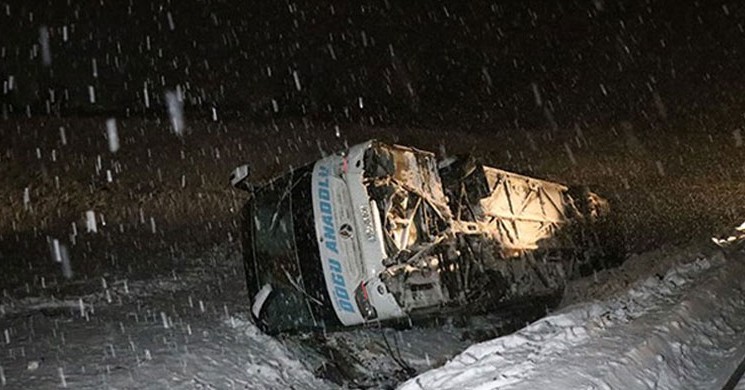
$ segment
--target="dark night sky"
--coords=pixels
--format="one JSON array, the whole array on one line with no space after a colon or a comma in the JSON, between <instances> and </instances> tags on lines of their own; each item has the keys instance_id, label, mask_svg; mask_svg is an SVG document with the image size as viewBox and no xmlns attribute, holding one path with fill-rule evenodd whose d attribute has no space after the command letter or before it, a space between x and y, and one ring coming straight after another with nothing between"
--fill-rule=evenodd
<instances>
[{"instance_id":1,"label":"dark night sky","mask_svg":"<svg viewBox=\"0 0 745 390\"><path fill-rule=\"evenodd\" d=\"M183 1L47 1L0 1L0 78L7 84L12 75L16 89L3 93L3 105L16 114L31 106L32 114L44 114L51 89L56 97L51 109L64 115L105 111L145 112L145 89L153 107L162 107L163 91L180 87L185 93L187 107L206 116L213 106L256 118L309 116L320 120L353 121L374 117L378 122L415 121L469 122L469 127L497 123L524 126L571 126L577 122L640 120L656 125L680 117L733 109L741 102L745 9L736 2L658 0L638 1L471 1L453 2L426 0L398 2L392 0L319 2L313 0L256 2L219 0ZM51 66L42 65L41 28L48 28ZM90 88L95 90L95 103L90 103Z\"/></svg>"}]
</instances>

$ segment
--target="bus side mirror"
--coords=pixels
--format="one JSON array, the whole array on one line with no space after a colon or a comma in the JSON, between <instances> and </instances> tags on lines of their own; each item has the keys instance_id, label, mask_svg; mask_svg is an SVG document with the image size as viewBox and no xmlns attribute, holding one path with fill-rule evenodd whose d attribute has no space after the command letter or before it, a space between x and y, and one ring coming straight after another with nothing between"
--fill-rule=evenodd
<instances>
[{"instance_id":1,"label":"bus side mirror","mask_svg":"<svg viewBox=\"0 0 745 390\"><path fill-rule=\"evenodd\" d=\"M230 184L235 188L242 190L249 191L250 189L250 184L248 180L250 173L250 166L247 164L245 164L235 168L232 172L230 176Z\"/></svg>"}]
</instances>

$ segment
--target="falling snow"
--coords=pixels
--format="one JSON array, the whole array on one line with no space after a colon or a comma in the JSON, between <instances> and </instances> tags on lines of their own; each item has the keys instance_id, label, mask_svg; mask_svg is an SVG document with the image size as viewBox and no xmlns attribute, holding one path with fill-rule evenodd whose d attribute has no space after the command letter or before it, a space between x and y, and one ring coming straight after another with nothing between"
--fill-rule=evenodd
<instances>
[{"instance_id":1,"label":"falling snow","mask_svg":"<svg viewBox=\"0 0 745 390\"><path fill-rule=\"evenodd\" d=\"M724 237L745 218L744 118L745 9L736 2L556 2L538 5L530 2L367 2L343 5L304 1L275 2L81 1L0 3L0 311L0 388L223 388L452 387L566 387L704 388L720 382L742 358L742 284L726 275L744 272L733 247L712 249L711 236ZM609 200L616 214L607 227L615 253L629 259L618 269L593 272L567 286L563 306L528 317L505 313L311 335L266 336L253 324L240 251L244 238L240 218L247 194L230 189L228 175L235 166L251 164L250 183L260 183L370 138L407 144L445 157L471 153L497 166L530 176L591 188Z\"/></svg>"}]
</instances>

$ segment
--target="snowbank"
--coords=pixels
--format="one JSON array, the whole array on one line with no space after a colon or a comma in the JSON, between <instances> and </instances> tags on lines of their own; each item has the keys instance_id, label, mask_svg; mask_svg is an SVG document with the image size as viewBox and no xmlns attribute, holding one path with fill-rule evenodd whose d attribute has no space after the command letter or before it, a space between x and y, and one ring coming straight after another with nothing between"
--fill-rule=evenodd
<instances>
[{"instance_id":1,"label":"snowbank","mask_svg":"<svg viewBox=\"0 0 745 390\"><path fill-rule=\"evenodd\" d=\"M399 389L532 389L541 388L564 389L644 389L721 388L745 356L745 279L745 257L741 254L723 255L719 253L674 267L665 274L647 278L638 282L625 292L602 301L590 302L567 307L511 335L472 346L442 367L424 373L404 383Z\"/></svg>"}]
</instances>

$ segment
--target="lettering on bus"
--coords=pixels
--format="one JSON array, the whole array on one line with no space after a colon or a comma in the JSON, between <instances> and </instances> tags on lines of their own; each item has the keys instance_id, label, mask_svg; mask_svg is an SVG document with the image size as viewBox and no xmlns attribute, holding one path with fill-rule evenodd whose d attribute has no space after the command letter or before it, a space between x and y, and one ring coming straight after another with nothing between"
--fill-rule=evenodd
<instances>
[{"instance_id":1,"label":"lettering on bus","mask_svg":"<svg viewBox=\"0 0 745 390\"><path fill-rule=\"evenodd\" d=\"M334 219L333 214L333 204L331 198L331 193L329 183L329 171L328 167L321 165L318 170L318 194L320 212L320 216L322 224L322 234L325 248L329 251L338 255L338 249ZM330 272L331 281L333 286L331 293L339 308L347 312L354 313L355 309L351 302L344 277L344 271L341 262L334 258L329 257L327 260Z\"/></svg>"}]
</instances>

